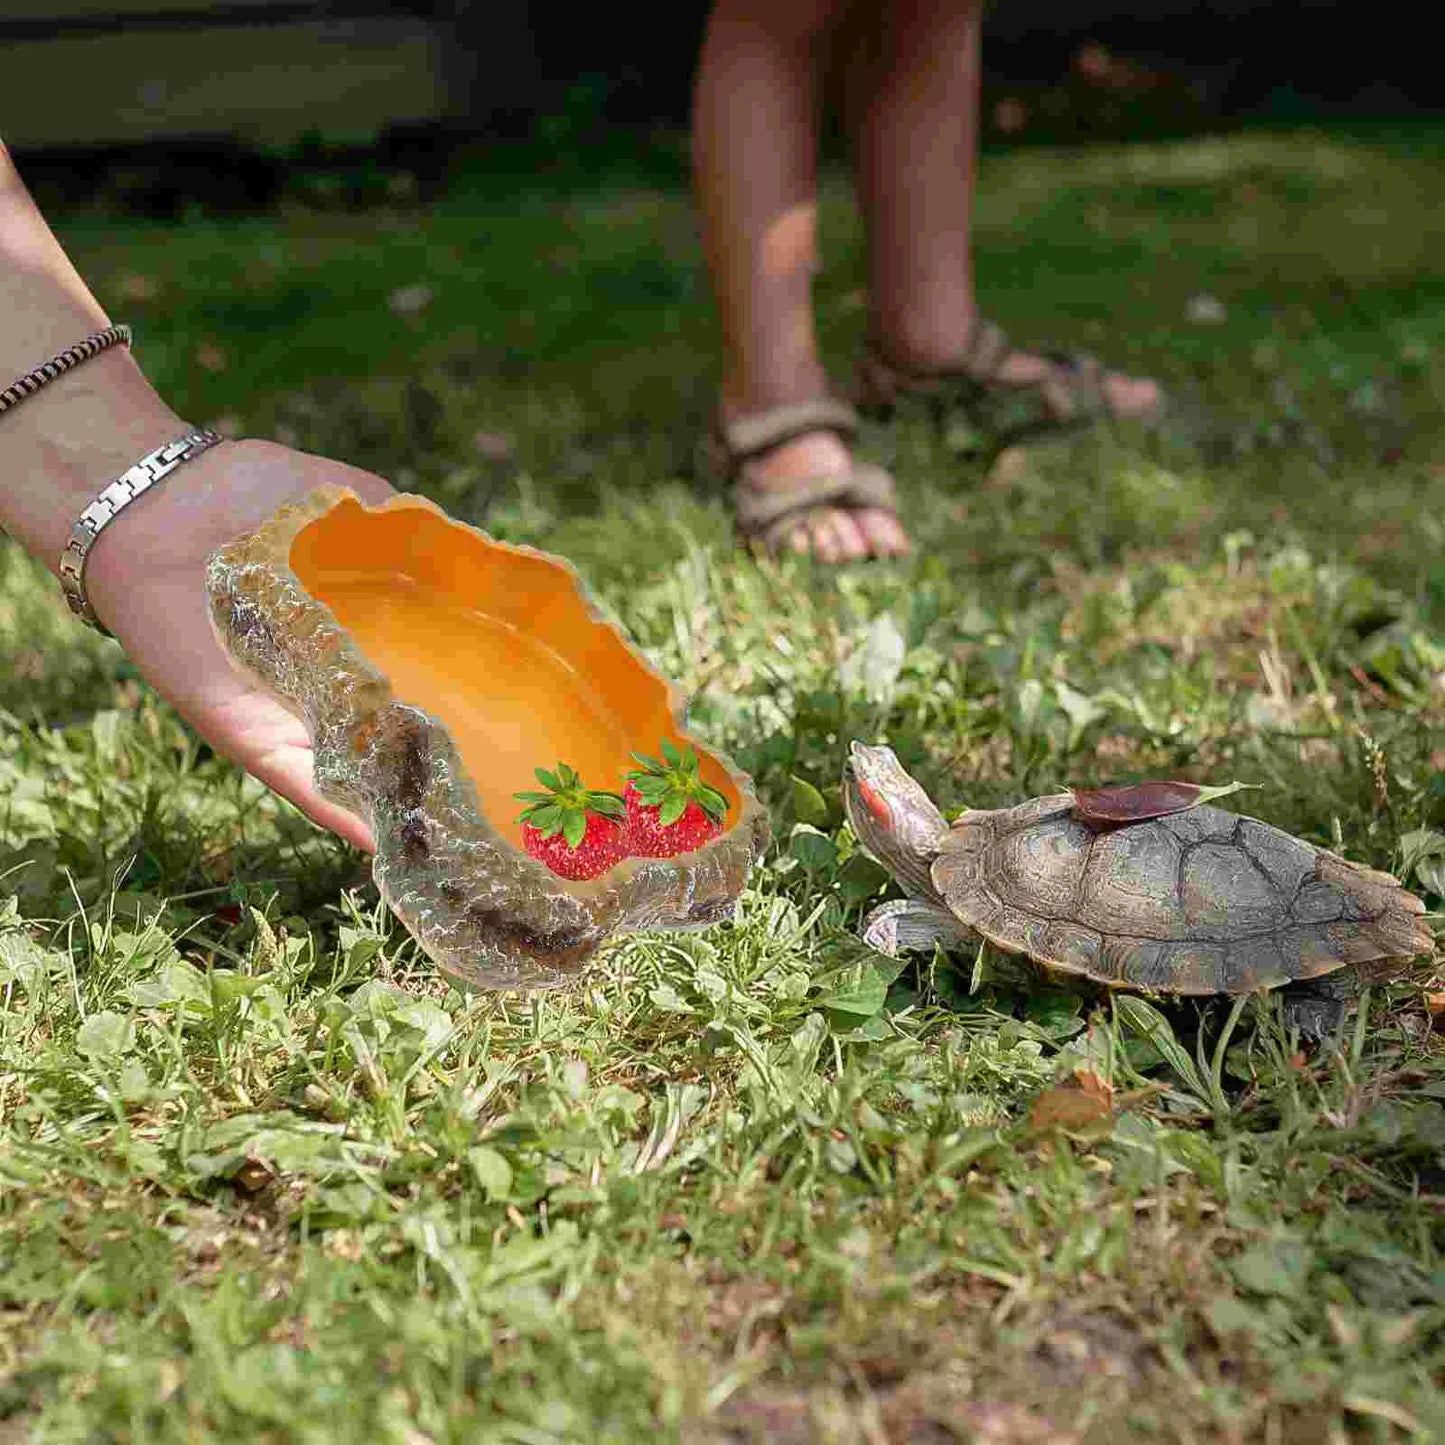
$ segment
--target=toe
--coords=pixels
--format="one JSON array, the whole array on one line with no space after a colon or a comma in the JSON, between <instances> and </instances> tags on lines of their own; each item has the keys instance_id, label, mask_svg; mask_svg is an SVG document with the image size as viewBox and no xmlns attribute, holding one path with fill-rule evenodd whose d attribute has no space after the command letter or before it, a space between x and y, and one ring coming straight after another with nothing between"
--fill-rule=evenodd
<instances>
[{"instance_id":1,"label":"toe","mask_svg":"<svg viewBox=\"0 0 1445 1445\"><path fill-rule=\"evenodd\" d=\"M814 549L819 560L829 564L834 564L850 556L850 541L846 517L835 509L820 511L813 523Z\"/></svg>"},{"instance_id":2,"label":"toe","mask_svg":"<svg viewBox=\"0 0 1445 1445\"><path fill-rule=\"evenodd\" d=\"M893 512L882 509L870 508L856 513L856 520L867 549L872 555L880 557L899 557L908 555L911 550L911 543Z\"/></svg>"},{"instance_id":3,"label":"toe","mask_svg":"<svg viewBox=\"0 0 1445 1445\"><path fill-rule=\"evenodd\" d=\"M863 559L872 554L874 549L861 515L853 510L838 510L833 513L833 531L838 540L840 560L854 561Z\"/></svg>"}]
</instances>

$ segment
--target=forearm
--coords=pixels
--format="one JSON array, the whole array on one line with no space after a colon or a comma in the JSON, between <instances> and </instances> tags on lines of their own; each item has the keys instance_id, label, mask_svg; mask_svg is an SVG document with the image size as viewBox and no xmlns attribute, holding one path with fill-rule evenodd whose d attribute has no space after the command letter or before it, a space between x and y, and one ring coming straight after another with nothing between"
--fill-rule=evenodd
<instances>
[{"instance_id":1,"label":"forearm","mask_svg":"<svg viewBox=\"0 0 1445 1445\"><path fill-rule=\"evenodd\" d=\"M117 346L67 372L0 417L0 526L54 571L75 518L96 492L145 453L179 435L187 426L159 397L127 350ZM0 388L111 322L75 270L29 196L4 147L0 143Z\"/></svg>"}]
</instances>

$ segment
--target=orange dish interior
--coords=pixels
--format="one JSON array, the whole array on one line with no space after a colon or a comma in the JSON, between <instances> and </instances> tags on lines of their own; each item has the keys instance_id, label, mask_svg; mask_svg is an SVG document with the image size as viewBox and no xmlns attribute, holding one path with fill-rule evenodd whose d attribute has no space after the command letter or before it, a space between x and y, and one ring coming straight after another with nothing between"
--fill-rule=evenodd
<instances>
[{"instance_id":1,"label":"orange dish interior","mask_svg":"<svg viewBox=\"0 0 1445 1445\"><path fill-rule=\"evenodd\" d=\"M481 806L493 828L520 847L518 791L538 788L534 769L567 762L590 787L622 790L633 750L657 757L662 739L684 744L671 715L667 686L610 626L593 618L568 568L542 555L498 543L414 501L401 500L373 510L348 497L296 534L288 563L308 593L330 608L367 660L388 679L395 698L425 711L446 726L476 787ZM729 800L728 826L737 820L741 800L727 771L696 743L702 778Z\"/></svg>"}]
</instances>

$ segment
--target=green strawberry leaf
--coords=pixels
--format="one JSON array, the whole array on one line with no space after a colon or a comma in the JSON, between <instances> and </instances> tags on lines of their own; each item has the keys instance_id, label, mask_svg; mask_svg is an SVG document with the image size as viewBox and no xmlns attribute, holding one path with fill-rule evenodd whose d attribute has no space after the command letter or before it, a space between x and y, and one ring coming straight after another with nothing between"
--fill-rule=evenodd
<instances>
[{"instance_id":1,"label":"green strawberry leaf","mask_svg":"<svg viewBox=\"0 0 1445 1445\"><path fill-rule=\"evenodd\" d=\"M670 826L683 816L689 804L695 801L709 818L720 822L727 812L727 800L722 794L700 781L698 756L691 745L681 750L670 740L664 739L661 745L662 761L634 751L631 755L641 766L625 775L644 805L658 809L658 823L664 827Z\"/></svg>"},{"instance_id":2,"label":"green strawberry leaf","mask_svg":"<svg viewBox=\"0 0 1445 1445\"><path fill-rule=\"evenodd\" d=\"M611 791L585 789L575 769L564 763L558 765L555 772L542 768L536 769L536 776L549 788L547 792L519 792L515 796L530 803L518 818L538 829L544 837L553 837L560 831L574 850L585 835L589 814L618 819L626 818L625 805L620 795Z\"/></svg>"},{"instance_id":3,"label":"green strawberry leaf","mask_svg":"<svg viewBox=\"0 0 1445 1445\"><path fill-rule=\"evenodd\" d=\"M728 806L725 797L716 790L704 785L699 789L696 799L703 810L716 820L720 820L725 814Z\"/></svg>"},{"instance_id":4,"label":"green strawberry leaf","mask_svg":"<svg viewBox=\"0 0 1445 1445\"><path fill-rule=\"evenodd\" d=\"M564 810L553 801L524 810L520 820L525 821L537 828L545 835L549 836L556 832L561 825Z\"/></svg>"}]
</instances>

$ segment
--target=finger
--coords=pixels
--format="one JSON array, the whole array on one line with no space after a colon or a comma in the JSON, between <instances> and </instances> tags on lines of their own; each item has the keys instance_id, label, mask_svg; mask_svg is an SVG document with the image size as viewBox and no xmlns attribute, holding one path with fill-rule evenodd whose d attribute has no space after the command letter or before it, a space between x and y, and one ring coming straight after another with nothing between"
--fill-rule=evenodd
<instances>
[{"instance_id":1,"label":"finger","mask_svg":"<svg viewBox=\"0 0 1445 1445\"><path fill-rule=\"evenodd\" d=\"M311 744L304 725L277 701L251 687L231 666L204 618L204 595L191 578L160 577L148 599L119 598L116 610L123 615L118 630L135 665L182 718L220 754L255 775L311 818L365 852L376 850L369 827L355 814L324 798L315 787ZM159 634L154 627L154 616L178 618L178 624Z\"/></svg>"},{"instance_id":2,"label":"finger","mask_svg":"<svg viewBox=\"0 0 1445 1445\"><path fill-rule=\"evenodd\" d=\"M179 704L177 710L217 751L296 806L319 825L333 831L363 852L375 853L375 841L367 824L353 812L325 798L314 785L314 750L302 724L275 701L265 695L238 687L234 693L209 700L198 706Z\"/></svg>"},{"instance_id":3,"label":"finger","mask_svg":"<svg viewBox=\"0 0 1445 1445\"><path fill-rule=\"evenodd\" d=\"M294 804L314 822L336 834L361 851L374 855L376 847L372 831L356 814L326 799L317 791L314 781L314 753L310 745L283 744L269 752L240 762L243 766L276 793Z\"/></svg>"}]
</instances>

